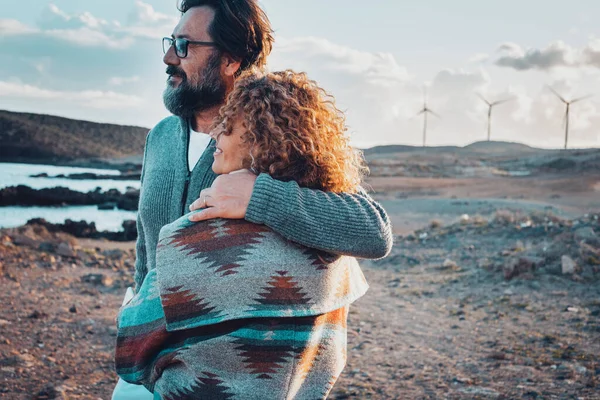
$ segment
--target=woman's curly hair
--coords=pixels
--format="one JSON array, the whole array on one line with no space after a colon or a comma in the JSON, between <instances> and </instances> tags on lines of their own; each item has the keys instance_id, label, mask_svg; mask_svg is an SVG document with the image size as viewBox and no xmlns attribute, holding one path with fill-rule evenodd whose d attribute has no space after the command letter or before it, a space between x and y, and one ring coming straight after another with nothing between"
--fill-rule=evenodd
<instances>
[{"instance_id":1,"label":"woman's curly hair","mask_svg":"<svg viewBox=\"0 0 600 400\"><path fill-rule=\"evenodd\" d=\"M364 175L368 171L361 152L351 147L346 132L345 116L335 105L333 97L302 73L287 70L271 73L248 72L237 80L225 106L221 110L216 124L223 124L221 134L231 134L235 121L241 118L245 131L242 137L250 149L249 168L256 173L267 173L276 179L286 181L294 180L301 186L331 192L357 193Z\"/></svg>"}]
</instances>

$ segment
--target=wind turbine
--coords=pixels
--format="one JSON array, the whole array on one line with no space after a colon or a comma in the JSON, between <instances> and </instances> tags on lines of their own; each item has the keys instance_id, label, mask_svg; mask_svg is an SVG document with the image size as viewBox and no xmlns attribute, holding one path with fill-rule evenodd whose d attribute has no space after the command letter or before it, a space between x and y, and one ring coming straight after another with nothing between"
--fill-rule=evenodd
<instances>
[{"instance_id":1,"label":"wind turbine","mask_svg":"<svg viewBox=\"0 0 600 400\"><path fill-rule=\"evenodd\" d=\"M566 106L565 119L565 138L564 149L567 149L567 147L569 128L570 106L575 103L591 97L593 95L588 95L575 99L568 101L555 90L549 86L548 87Z\"/></svg>"},{"instance_id":2,"label":"wind turbine","mask_svg":"<svg viewBox=\"0 0 600 400\"><path fill-rule=\"evenodd\" d=\"M510 98L493 102L488 101L484 96L478 93L477 92L477 96L484 102L488 105L488 115L487 136L487 141L491 141L491 124L492 110L494 106L513 100L513 98Z\"/></svg>"},{"instance_id":3,"label":"wind turbine","mask_svg":"<svg viewBox=\"0 0 600 400\"><path fill-rule=\"evenodd\" d=\"M428 119L427 114L430 113L435 116L439 118L441 118L439 115L432 110L428 108L427 103L427 97L426 90L424 87L424 100L423 107L417 114L417 116L423 114L424 118L423 131L423 147L427 146L426 145L426 139L427 127Z\"/></svg>"}]
</instances>

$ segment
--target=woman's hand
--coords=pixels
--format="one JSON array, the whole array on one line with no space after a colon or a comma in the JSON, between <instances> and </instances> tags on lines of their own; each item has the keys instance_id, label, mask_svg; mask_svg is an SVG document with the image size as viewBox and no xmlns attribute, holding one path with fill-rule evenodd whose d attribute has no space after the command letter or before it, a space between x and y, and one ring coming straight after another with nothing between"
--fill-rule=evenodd
<instances>
[{"instance_id":1,"label":"woman's hand","mask_svg":"<svg viewBox=\"0 0 600 400\"><path fill-rule=\"evenodd\" d=\"M196 213L189 217L190 221L196 222L215 218L242 219L245 217L257 176L251 172L245 169L231 172L217 177L210 188L205 189L200 192L199 198L190 205L190 211L194 211L200 209L204 209L203 211Z\"/></svg>"}]
</instances>

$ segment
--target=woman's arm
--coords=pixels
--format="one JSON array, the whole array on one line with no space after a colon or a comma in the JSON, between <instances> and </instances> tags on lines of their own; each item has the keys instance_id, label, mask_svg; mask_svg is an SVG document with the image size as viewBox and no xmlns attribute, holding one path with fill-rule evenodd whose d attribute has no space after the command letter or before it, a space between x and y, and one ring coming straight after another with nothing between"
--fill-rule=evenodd
<instances>
[{"instance_id":1,"label":"woman's arm","mask_svg":"<svg viewBox=\"0 0 600 400\"><path fill-rule=\"evenodd\" d=\"M276 180L265 174L261 174L256 180L245 218L251 222L264 224L288 239L305 246L337 254L372 259L382 258L390 253L393 242L393 238L390 220L384 209L363 190L356 194L341 194L331 193L299 187L296 182L284 182Z\"/></svg>"}]
</instances>

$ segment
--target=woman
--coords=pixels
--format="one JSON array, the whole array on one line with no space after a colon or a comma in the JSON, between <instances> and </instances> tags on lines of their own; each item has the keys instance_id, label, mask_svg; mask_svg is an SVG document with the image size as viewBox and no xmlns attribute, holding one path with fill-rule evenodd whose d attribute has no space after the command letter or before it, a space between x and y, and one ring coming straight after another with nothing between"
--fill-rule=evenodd
<instances>
[{"instance_id":1,"label":"woman","mask_svg":"<svg viewBox=\"0 0 600 400\"><path fill-rule=\"evenodd\" d=\"M356 260L350 257L336 256L295 244L264 226L241 220L221 219L192 223L187 215L162 228L157 249L156 268L149 272L137 294L119 311L116 357L117 372L124 381L143 385L161 399L205 398L210 399L306 399L325 398L343 369L346 358L346 323L349 304L364 294L368 287ZM246 169L256 174L267 173L279 180L295 180L299 185L331 192L358 192L364 169L361 155L349 145L343 116L329 96L304 74L286 71L260 75L249 75L239 78L223 109L215 129L216 143L212 170L220 175Z\"/></svg>"}]
</instances>

